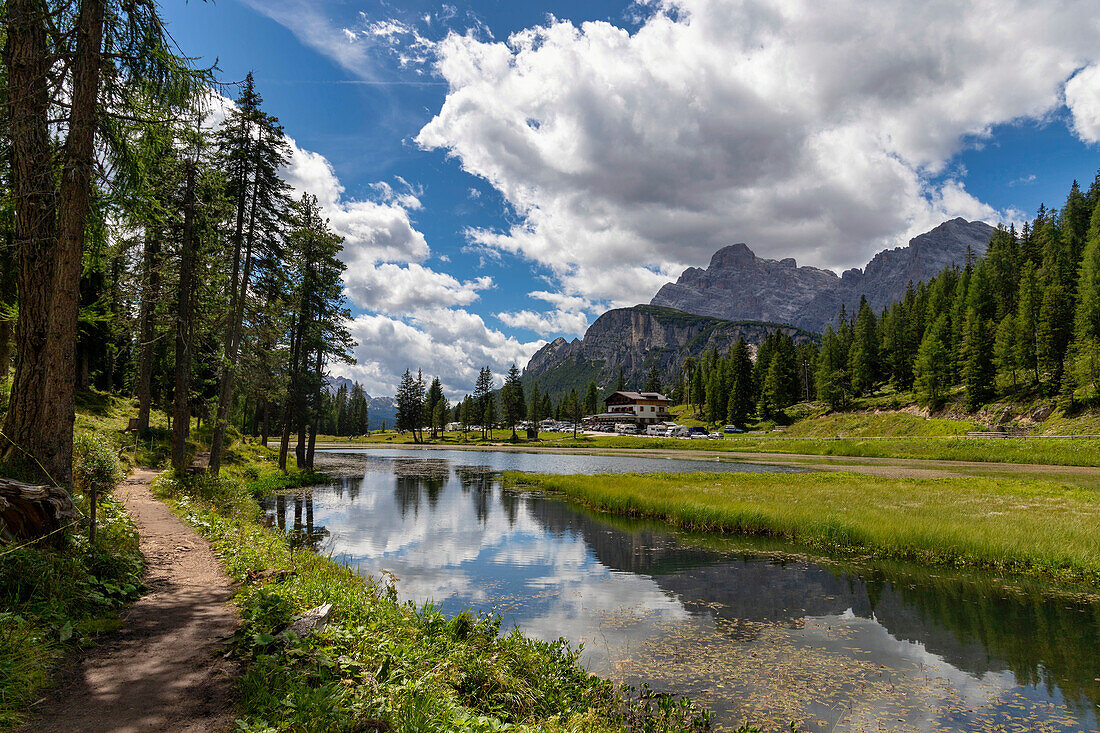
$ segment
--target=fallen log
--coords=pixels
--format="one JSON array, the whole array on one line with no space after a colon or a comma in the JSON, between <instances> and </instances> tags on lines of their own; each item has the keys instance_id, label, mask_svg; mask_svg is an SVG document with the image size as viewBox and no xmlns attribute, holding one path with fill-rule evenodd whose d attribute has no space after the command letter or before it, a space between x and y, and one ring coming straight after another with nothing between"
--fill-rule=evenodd
<instances>
[{"instance_id":1,"label":"fallen log","mask_svg":"<svg viewBox=\"0 0 1100 733\"><path fill-rule=\"evenodd\" d=\"M46 485L32 485L0 477L0 542L12 542L20 540L30 540L45 536L74 521L77 517L77 511L68 492L60 488Z\"/></svg>"}]
</instances>

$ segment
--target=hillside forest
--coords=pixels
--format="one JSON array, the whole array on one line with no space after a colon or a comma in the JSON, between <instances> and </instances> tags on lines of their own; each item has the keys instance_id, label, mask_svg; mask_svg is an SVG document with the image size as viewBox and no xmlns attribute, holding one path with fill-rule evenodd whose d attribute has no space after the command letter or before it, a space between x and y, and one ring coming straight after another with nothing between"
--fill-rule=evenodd
<instances>
[{"instance_id":1,"label":"hillside forest","mask_svg":"<svg viewBox=\"0 0 1100 733\"><path fill-rule=\"evenodd\" d=\"M815 396L836 411L850 406L853 399L886 387L915 394L916 402L930 410L940 409L952 395L961 396L962 406L971 413L1001 398L1053 398L1068 413L1097 403L1100 374L1100 174L1085 193L1075 181L1061 210L1041 206L1035 218L1021 227L998 227L983 255L970 257L963 268L948 267L930 282L910 284L904 298L876 314L864 299L855 313L840 312L835 324L827 328L819 343L796 347L789 337L777 332L764 341L753 360L744 341L722 354L712 350L687 363L669 388L676 400L695 406L707 422L743 424L752 415L771 419L793 404Z\"/></svg>"}]
</instances>

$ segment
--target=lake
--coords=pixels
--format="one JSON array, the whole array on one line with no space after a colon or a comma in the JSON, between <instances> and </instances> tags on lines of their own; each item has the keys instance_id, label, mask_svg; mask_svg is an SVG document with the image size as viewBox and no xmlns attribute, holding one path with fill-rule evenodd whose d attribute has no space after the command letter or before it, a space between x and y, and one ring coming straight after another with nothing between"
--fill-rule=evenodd
<instances>
[{"instance_id":1,"label":"lake","mask_svg":"<svg viewBox=\"0 0 1100 733\"><path fill-rule=\"evenodd\" d=\"M363 475L266 503L273 522L366 575L392 574L402 599L431 600L447 614L469 609L495 612L530 636L550 640L562 636L584 647L582 661L593 672L632 684L650 683L655 689L688 695L716 712L719 729L749 721L779 731L795 720L803 730L844 731L1100 731L1100 603L985 576L890 565L862 567L804 556L778 542L684 534L664 525L596 514L554 498L501 490L501 470L575 473L734 471L784 471L788 469L742 463L592 455L387 449L339 452L363 454Z\"/></svg>"}]
</instances>

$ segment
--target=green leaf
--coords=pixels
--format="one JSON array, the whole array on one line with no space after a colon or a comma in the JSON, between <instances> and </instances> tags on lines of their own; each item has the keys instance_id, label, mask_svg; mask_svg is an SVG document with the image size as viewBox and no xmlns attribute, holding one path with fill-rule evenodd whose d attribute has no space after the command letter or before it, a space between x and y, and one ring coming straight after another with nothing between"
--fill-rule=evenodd
<instances>
[{"instance_id":1,"label":"green leaf","mask_svg":"<svg viewBox=\"0 0 1100 733\"><path fill-rule=\"evenodd\" d=\"M61 642L67 642L73 637L73 626L71 621L66 621L60 630L59 638Z\"/></svg>"}]
</instances>

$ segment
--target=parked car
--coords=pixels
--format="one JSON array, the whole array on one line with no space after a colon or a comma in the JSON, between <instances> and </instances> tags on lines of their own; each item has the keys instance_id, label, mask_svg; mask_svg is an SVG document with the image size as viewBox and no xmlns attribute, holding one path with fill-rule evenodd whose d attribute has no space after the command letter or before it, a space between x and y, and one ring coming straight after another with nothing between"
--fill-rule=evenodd
<instances>
[{"instance_id":1,"label":"parked car","mask_svg":"<svg viewBox=\"0 0 1100 733\"><path fill-rule=\"evenodd\" d=\"M636 435L638 432L638 426L632 423L619 423L614 426L617 433L625 435Z\"/></svg>"},{"instance_id":2,"label":"parked car","mask_svg":"<svg viewBox=\"0 0 1100 733\"><path fill-rule=\"evenodd\" d=\"M721 433L717 432L711 432L708 436L709 439L720 439L723 437Z\"/></svg>"},{"instance_id":3,"label":"parked car","mask_svg":"<svg viewBox=\"0 0 1100 733\"><path fill-rule=\"evenodd\" d=\"M697 435L701 435L703 437L707 437L709 431L703 426L693 426L688 429L689 434L692 438Z\"/></svg>"},{"instance_id":4,"label":"parked car","mask_svg":"<svg viewBox=\"0 0 1100 733\"><path fill-rule=\"evenodd\" d=\"M727 434L739 434L744 432L742 429L734 425L727 425L723 428L723 432Z\"/></svg>"}]
</instances>

